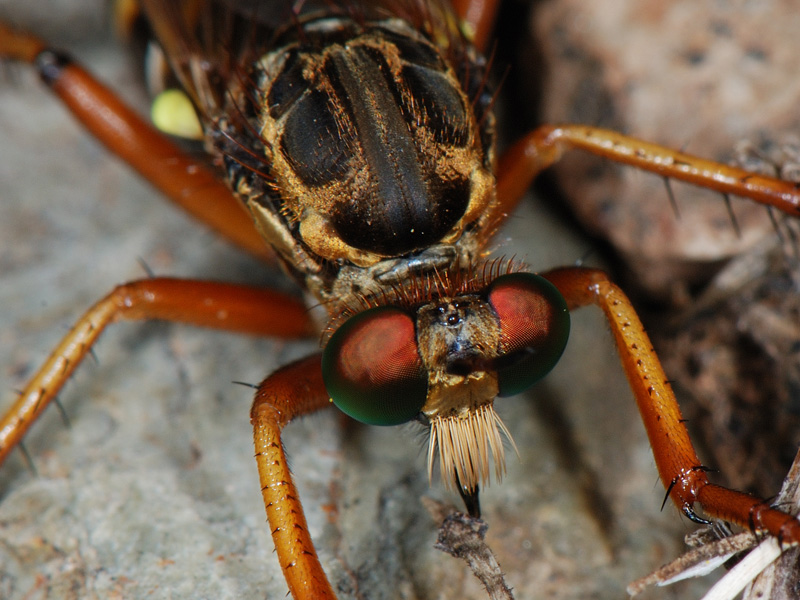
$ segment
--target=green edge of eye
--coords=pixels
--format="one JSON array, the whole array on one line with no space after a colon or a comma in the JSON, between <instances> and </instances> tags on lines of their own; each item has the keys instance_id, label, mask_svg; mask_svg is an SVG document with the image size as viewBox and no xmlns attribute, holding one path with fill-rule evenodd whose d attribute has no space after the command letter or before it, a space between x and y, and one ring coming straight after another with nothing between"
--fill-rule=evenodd
<instances>
[{"instance_id":1,"label":"green edge of eye","mask_svg":"<svg viewBox=\"0 0 800 600\"><path fill-rule=\"evenodd\" d=\"M323 379L328 393L335 405L347 415L365 424L386 426L403 424L418 415L427 398L427 378L419 363L413 322L409 316L398 309L387 307L380 307L364 311L346 321L331 337L323 353L322 362ZM345 372L346 361L356 361L356 371L363 374L365 381L354 381ZM390 372L394 377L386 378L387 369L401 364L400 370ZM361 342L354 341L354 336Z\"/></svg>"},{"instance_id":2,"label":"green edge of eye","mask_svg":"<svg viewBox=\"0 0 800 600\"><path fill-rule=\"evenodd\" d=\"M515 289L520 293L532 293L542 296L553 309L552 318L548 335L536 347L530 346L511 357L510 364L497 368L499 397L507 397L521 393L547 375L557 364L566 347L569 337L571 321L568 308L564 297L553 284L541 276L529 273L515 273L499 277L492 285L493 290L499 285Z\"/></svg>"}]
</instances>

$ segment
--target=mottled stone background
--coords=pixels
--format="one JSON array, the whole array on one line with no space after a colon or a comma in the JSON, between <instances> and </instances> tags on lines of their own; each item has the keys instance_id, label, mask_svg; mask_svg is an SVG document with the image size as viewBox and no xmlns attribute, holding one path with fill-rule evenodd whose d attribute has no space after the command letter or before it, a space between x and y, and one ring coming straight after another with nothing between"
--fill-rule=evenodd
<instances>
[{"instance_id":1,"label":"mottled stone background","mask_svg":"<svg viewBox=\"0 0 800 600\"><path fill-rule=\"evenodd\" d=\"M231 381L257 382L276 367L313 351L316 343L282 343L155 323L114 325L60 396L73 425L67 428L52 407L25 440L38 472L33 475L18 452L0 469L0 598L283 598L287 592L273 550L259 494L248 417L251 392ZM0 85L0 369L4 407L80 313L119 282L143 277L142 259L156 274L286 285L282 276L244 256L179 214L77 128L26 68L8 68ZM562 362L545 382L518 398L502 400L498 406L520 450L519 461L511 453L507 480L481 495L490 540L518 598L622 598L627 583L679 554L682 535L693 529L671 505L659 511L664 492L605 325L597 310L585 309L575 314L572 338ZM331 410L291 426L285 438L322 561L343 598L461 599L486 597L463 564L432 549L437 527L419 503L422 496L458 501L436 484L429 489L424 467L424 441L414 427L368 428L345 422ZM146 101L126 55L108 33L104 2L88 0L30 1L0 0L0 14L70 49L134 104L146 111ZM592 246L533 200L525 203L498 237L498 252L527 260L536 271L578 261ZM682 587L649 592L648 598L699 598L699 592ZM675 119L695 108L673 96ZM712 69L707 75L711 83L726 74ZM648 129L637 133L673 143ZM710 117L702 123L713 131L716 122ZM662 95L673 94L666 80Z\"/></svg>"}]
</instances>

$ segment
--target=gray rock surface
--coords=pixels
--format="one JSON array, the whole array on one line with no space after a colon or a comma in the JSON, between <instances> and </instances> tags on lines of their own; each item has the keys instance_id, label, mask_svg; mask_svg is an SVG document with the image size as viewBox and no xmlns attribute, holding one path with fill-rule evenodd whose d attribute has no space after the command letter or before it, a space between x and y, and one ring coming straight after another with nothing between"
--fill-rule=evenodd
<instances>
[{"instance_id":1,"label":"gray rock surface","mask_svg":"<svg viewBox=\"0 0 800 600\"><path fill-rule=\"evenodd\" d=\"M114 325L60 396L72 425L65 427L56 409L50 408L25 441L38 473L31 473L18 451L0 468L0 598L28 598L285 598L286 588L275 557L259 494L248 415L252 392L231 381L258 382L276 367L315 350L315 341L295 343L250 338L161 323ZM0 84L0 406L5 407L80 313L119 282L144 277L139 258L157 274L286 285L282 275L243 256L162 202L160 198L79 129L25 68L19 68ZM678 555L681 536L691 529L671 505L659 513L663 493L644 434L600 312L588 308L576 313L568 351L552 375L528 394L500 402L500 410L519 447L520 459L510 456L507 480L484 491L482 498L491 544L518 598L623 598L626 583ZM285 438L320 555L342 598L473 599L486 597L463 563L432 549L437 528L420 503L423 495L458 502L437 484L429 489L424 467L424 443L415 428L371 428L345 423L331 410L291 426ZM124 54L105 32L96 1L72 0L44 3L3 0L0 13L65 45L140 108L147 105ZM533 200L521 208L498 237L499 251L528 261L537 270L575 262L590 247L551 218L538 215ZM692 597L681 588L656 591L651 598Z\"/></svg>"}]
</instances>

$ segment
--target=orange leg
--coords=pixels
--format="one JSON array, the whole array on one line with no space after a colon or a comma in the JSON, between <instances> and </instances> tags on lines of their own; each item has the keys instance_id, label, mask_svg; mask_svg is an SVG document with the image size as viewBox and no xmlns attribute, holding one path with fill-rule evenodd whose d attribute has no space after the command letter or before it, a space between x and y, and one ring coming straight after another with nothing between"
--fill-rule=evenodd
<instances>
[{"instance_id":1,"label":"orange leg","mask_svg":"<svg viewBox=\"0 0 800 600\"><path fill-rule=\"evenodd\" d=\"M498 214L510 214L537 174L557 161L568 149L581 149L614 161L655 173L663 177L676 179L723 193L745 197L757 202L774 207L792 216L800 216L800 188L795 183L772 178L672 150L611 131L583 125L566 125L562 126L542 126L525 136L507 151L499 164L497 190L499 201Z\"/></svg>"},{"instance_id":2,"label":"orange leg","mask_svg":"<svg viewBox=\"0 0 800 600\"><path fill-rule=\"evenodd\" d=\"M287 338L307 337L313 331L312 325L304 304L298 299L278 292L238 285L164 278L156 278L120 285L86 312L59 344L0 421L0 464L20 441L28 429L57 394L86 355L107 325L120 320L160 319L259 335L272 335Z\"/></svg>"},{"instance_id":3,"label":"orange leg","mask_svg":"<svg viewBox=\"0 0 800 600\"><path fill-rule=\"evenodd\" d=\"M755 531L765 531L775 536L783 543L800 544L800 521L782 512L769 507L767 503L755 497L710 483L693 447L672 389L642 324L625 294L602 271L583 268L561 268L542 274L563 293L571 310L589 304L595 304L603 310L610 324L626 375L633 391L650 442L661 479L674 503L692 520L704 522L694 511L693 505L697 502L708 515L732 522Z\"/></svg>"},{"instance_id":4,"label":"orange leg","mask_svg":"<svg viewBox=\"0 0 800 600\"><path fill-rule=\"evenodd\" d=\"M144 120L80 66L64 55L48 49L44 42L33 36L15 31L0 22L0 57L23 61L36 67L42 79L81 123L110 150L128 164L177 205L237 245L260 258L269 259L272 255L264 240L257 232L249 215L212 170L183 152L179 147Z\"/></svg>"},{"instance_id":5,"label":"orange leg","mask_svg":"<svg viewBox=\"0 0 800 600\"><path fill-rule=\"evenodd\" d=\"M459 17L468 27L472 37L472 41L478 50L482 52L486 51L494 25L499 6L499 0L453 0L452 4L455 11Z\"/></svg>"},{"instance_id":6,"label":"orange leg","mask_svg":"<svg viewBox=\"0 0 800 600\"><path fill-rule=\"evenodd\" d=\"M278 558L292 596L299 599L323 600L336 598L320 564L309 533L301 503L289 469L281 440L281 431L293 418L319 410L331 404L322 379L321 356L318 354L287 366L274 373L259 386L251 412L257 463L264 502Z\"/></svg>"}]
</instances>

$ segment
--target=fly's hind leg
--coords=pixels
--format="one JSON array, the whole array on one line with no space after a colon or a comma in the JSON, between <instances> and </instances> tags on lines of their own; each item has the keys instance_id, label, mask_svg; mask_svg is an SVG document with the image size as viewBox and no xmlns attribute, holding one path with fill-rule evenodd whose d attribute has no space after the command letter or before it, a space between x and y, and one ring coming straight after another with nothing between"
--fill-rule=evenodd
<instances>
[{"instance_id":1,"label":"fly's hind leg","mask_svg":"<svg viewBox=\"0 0 800 600\"><path fill-rule=\"evenodd\" d=\"M465 25L468 35L476 47L482 52L486 52L492 32L499 7L499 0L452 0L453 7L459 17Z\"/></svg>"},{"instance_id":2,"label":"fly's hind leg","mask_svg":"<svg viewBox=\"0 0 800 600\"><path fill-rule=\"evenodd\" d=\"M0 57L29 64L35 68L43 81L82 125L112 152L129 165L179 207L235 244L254 255L269 260L273 255L256 230L250 216L212 170L185 152L126 105L111 91L67 55L49 48L45 42L34 36L14 30L0 21Z\"/></svg>"}]
</instances>

